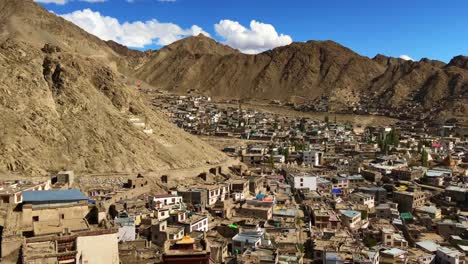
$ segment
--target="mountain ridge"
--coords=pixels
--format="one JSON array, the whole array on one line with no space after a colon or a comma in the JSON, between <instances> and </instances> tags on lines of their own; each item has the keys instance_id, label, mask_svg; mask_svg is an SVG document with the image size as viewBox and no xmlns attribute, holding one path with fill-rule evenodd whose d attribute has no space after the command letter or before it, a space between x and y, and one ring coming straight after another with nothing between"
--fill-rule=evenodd
<instances>
[{"instance_id":1,"label":"mountain ridge","mask_svg":"<svg viewBox=\"0 0 468 264\"><path fill-rule=\"evenodd\" d=\"M138 62L134 68L134 76L154 86L155 88L177 93L192 91L222 99L280 100L290 102L299 97L311 103L325 97L329 102L329 111L343 111L347 109L366 108L417 109L416 112L433 110L437 112L443 111L446 104L451 105L466 101L468 94L468 61L465 56L457 56L448 63L424 58L418 61L410 61L378 54L371 59L333 41L318 41L296 42L252 55L231 49L227 53L225 45L205 36L195 36L180 40L159 50L148 52L144 58ZM210 43L210 48L197 49L197 41Z\"/></svg>"},{"instance_id":2,"label":"mountain ridge","mask_svg":"<svg viewBox=\"0 0 468 264\"><path fill-rule=\"evenodd\" d=\"M0 3L0 15L2 22L0 35L0 175L23 174L40 177L66 168L81 173L144 172L193 167L224 161L226 156L197 138L186 133L167 121L165 117L151 109L148 102L135 88L134 79L121 71L130 64L129 60L113 50L105 42L46 10L30 0L21 1L5 0ZM29 34L33 27L37 29L33 34Z\"/></svg>"}]
</instances>

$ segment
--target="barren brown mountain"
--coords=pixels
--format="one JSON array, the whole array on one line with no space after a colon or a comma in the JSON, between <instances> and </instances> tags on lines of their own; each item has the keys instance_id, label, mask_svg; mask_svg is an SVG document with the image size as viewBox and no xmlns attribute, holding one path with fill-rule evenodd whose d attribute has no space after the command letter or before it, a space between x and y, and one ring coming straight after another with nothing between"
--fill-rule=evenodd
<instances>
[{"instance_id":1,"label":"barren brown mountain","mask_svg":"<svg viewBox=\"0 0 468 264\"><path fill-rule=\"evenodd\" d=\"M448 64L426 59L414 62L379 55L372 59L360 55L332 41L310 41L281 47L255 55L247 55L201 35L181 40L157 51L137 52L111 41L105 42L46 10L31 0L1 0L0 5L0 135L0 173L26 172L33 175L66 168L82 171L139 171L194 166L224 159L223 155L195 138L174 127L146 106L146 102L134 88L135 79L143 80L157 89L183 93L194 91L220 98L291 101L298 97L310 103L319 98L326 98L332 111L354 108L388 108L401 111L421 111L466 117L468 113L468 58L463 56L456 57ZM153 130L153 134L144 133L143 122Z\"/></svg>"},{"instance_id":2,"label":"barren brown mountain","mask_svg":"<svg viewBox=\"0 0 468 264\"><path fill-rule=\"evenodd\" d=\"M106 43L44 9L30 0L1 0L0 5L0 168L0 174L44 175L48 172L67 168L82 172L131 172L190 167L223 160L225 156L209 146L165 121L161 116L150 109L135 89L133 81L115 70L120 67L124 68L128 60L112 50ZM146 134L144 130L142 122L146 122ZM153 134L148 133L153 129Z\"/></svg>"},{"instance_id":3,"label":"barren brown mountain","mask_svg":"<svg viewBox=\"0 0 468 264\"><path fill-rule=\"evenodd\" d=\"M462 105L467 102L468 92L468 70L466 57L460 56L454 58L449 64L426 59L416 62L378 55L372 59L360 55L332 41L310 41L303 43L296 43L254 55L243 54L216 42L210 38L201 35L178 41L158 51L148 52L134 67L136 76L158 88L180 93L194 91L220 98L233 98L267 100L275 99L287 101L300 97L310 101L324 97L328 98L331 111L348 109L356 106L399 109L418 109L423 112L437 107L437 112L447 109L461 115L468 113Z\"/></svg>"}]
</instances>

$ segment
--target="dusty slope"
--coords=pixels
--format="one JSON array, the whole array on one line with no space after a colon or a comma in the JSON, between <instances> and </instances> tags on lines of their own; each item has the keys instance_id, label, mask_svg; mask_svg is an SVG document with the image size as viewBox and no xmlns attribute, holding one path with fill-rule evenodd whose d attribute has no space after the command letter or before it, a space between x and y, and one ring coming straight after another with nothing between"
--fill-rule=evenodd
<instances>
[{"instance_id":1,"label":"dusty slope","mask_svg":"<svg viewBox=\"0 0 468 264\"><path fill-rule=\"evenodd\" d=\"M86 33L77 27L50 13L31 1L1 0L0 5L1 30L0 50L0 173L21 173L31 175L38 175L65 168L69 168L78 171L100 172L121 171L145 171L196 166L224 159L224 155L197 139L173 126L147 107L145 102L132 87L125 85L133 82L115 71L115 63L121 59L118 54L111 50L106 43ZM128 123L128 119L132 114L146 120L154 131L153 135L144 134L142 128L137 128ZM37 27L37 31L28 37L29 31ZM46 42L55 44L42 48Z\"/></svg>"},{"instance_id":2,"label":"dusty slope","mask_svg":"<svg viewBox=\"0 0 468 264\"><path fill-rule=\"evenodd\" d=\"M228 48L204 36L197 36L178 41L158 51L147 52L135 67L137 77L142 79L158 88L182 93L193 90L221 98L266 99L288 100L299 95L309 101L325 96L329 98L331 108L336 110L361 105L367 106L401 108L413 105L421 105L427 109L458 104L468 98L468 70L466 57L460 56L447 65L442 62L424 59L418 62L406 61L379 55L372 59L360 55L332 41L311 41L304 43L295 43L256 55L247 55Z\"/></svg>"},{"instance_id":3,"label":"dusty slope","mask_svg":"<svg viewBox=\"0 0 468 264\"><path fill-rule=\"evenodd\" d=\"M369 85L369 76L376 76L385 70L376 62L367 59L333 42L318 42L296 43L257 55L245 55L217 43L211 39L200 35L179 41L149 55L138 68L137 76L159 88L181 92L191 89L209 93L219 97L231 97L288 100L291 95L312 98L322 95L324 91L341 96L341 91L358 91ZM355 100L353 93L346 93L350 100ZM207 46L211 47L209 49L199 48Z\"/></svg>"}]
</instances>

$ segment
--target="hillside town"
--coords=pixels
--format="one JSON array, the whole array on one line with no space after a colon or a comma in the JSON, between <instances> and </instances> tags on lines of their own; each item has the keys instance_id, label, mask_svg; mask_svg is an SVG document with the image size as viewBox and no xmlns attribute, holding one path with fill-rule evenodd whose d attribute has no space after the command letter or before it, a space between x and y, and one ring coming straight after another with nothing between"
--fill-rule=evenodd
<instances>
[{"instance_id":1,"label":"hillside town","mask_svg":"<svg viewBox=\"0 0 468 264\"><path fill-rule=\"evenodd\" d=\"M153 105L164 111L173 123L195 135L223 139L237 138L242 144L221 147L235 162L225 166L209 165L204 169L176 174L116 173L88 175L77 175L72 171L61 171L44 180L15 180L3 181L0 188L2 221L1 244L1 261L19 261L23 263L349 263L465 263L468 246L468 146L466 130L453 124L431 127L416 121L399 121L389 126L360 126L335 121L332 115L324 115L323 120L293 117L230 106L220 107L205 96L166 96L153 100Z\"/></svg>"}]
</instances>

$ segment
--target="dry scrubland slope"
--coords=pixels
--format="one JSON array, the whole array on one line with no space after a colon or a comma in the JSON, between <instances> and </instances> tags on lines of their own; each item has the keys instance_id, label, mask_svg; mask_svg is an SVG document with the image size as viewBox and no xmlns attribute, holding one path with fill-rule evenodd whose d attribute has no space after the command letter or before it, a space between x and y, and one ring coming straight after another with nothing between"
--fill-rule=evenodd
<instances>
[{"instance_id":1,"label":"dry scrubland slope","mask_svg":"<svg viewBox=\"0 0 468 264\"><path fill-rule=\"evenodd\" d=\"M116 53L104 42L92 36L70 23L50 13L30 0L1 0L0 6L0 174L21 173L40 176L46 172L68 168L81 172L142 171L196 166L224 159L224 155L196 138L191 136L163 120L161 116L148 108L146 102L127 83L134 83L115 70L119 68L125 68L127 60ZM155 133L151 135L144 134L141 129L133 128L127 121L131 114L148 120ZM47 42L51 44L43 48Z\"/></svg>"}]
</instances>

